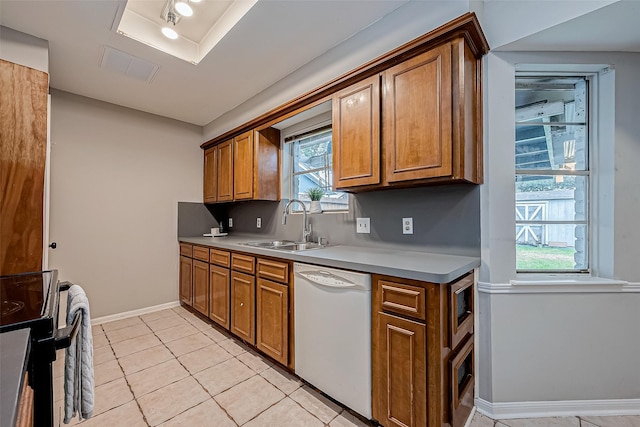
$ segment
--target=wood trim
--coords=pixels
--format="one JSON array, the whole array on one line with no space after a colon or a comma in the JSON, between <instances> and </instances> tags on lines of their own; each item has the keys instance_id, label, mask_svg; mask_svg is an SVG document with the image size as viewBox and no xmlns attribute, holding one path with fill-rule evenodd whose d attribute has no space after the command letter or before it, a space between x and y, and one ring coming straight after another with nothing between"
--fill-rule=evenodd
<instances>
[{"instance_id":1,"label":"wood trim","mask_svg":"<svg viewBox=\"0 0 640 427\"><path fill-rule=\"evenodd\" d=\"M254 128L259 128L268 123L276 123L292 113L320 100L325 99L340 90L404 61L420 54L440 44L460 36L464 37L476 58L480 58L489 51L489 46L474 12L469 12L431 31L332 80L254 119L216 137L202 144L201 148L205 149Z\"/></svg>"}]
</instances>

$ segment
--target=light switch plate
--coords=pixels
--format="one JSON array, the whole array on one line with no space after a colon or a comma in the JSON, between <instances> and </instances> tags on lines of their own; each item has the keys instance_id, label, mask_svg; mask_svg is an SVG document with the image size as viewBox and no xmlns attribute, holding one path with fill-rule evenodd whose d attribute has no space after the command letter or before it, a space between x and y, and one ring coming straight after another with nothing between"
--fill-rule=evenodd
<instances>
[{"instance_id":1,"label":"light switch plate","mask_svg":"<svg viewBox=\"0 0 640 427\"><path fill-rule=\"evenodd\" d=\"M228 223L229 228L232 228L233 226L233 222L232 218L229 218Z\"/></svg>"},{"instance_id":2,"label":"light switch plate","mask_svg":"<svg viewBox=\"0 0 640 427\"><path fill-rule=\"evenodd\" d=\"M403 234L413 234L413 218L409 217L410 218L403 218L402 221L403 230Z\"/></svg>"},{"instance_id":3,"label":"light switch plate","mask_svg":"<svg viewBox=\"0 0 640 427\"><path fill-rule=\"evenodd\" d=\"M257 217L256 226L259 230L261 227L261 218L259 217Z\"/></svg>"},{"instance_id":4,"label":"light switch plate","mask_svg":"<svg viewBox=\"0 0 640 427\"><path fill-rule=\"evenodd\" d=\"M356 231L357 233L361 233L370 234L370 218L357 218L357 227Z\"/></svg>"}]
</instances>

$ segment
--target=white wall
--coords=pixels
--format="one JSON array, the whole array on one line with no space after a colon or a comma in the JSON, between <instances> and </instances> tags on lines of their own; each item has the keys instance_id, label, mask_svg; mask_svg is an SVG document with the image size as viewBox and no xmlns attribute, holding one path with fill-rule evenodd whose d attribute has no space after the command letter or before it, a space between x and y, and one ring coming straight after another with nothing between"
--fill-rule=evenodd
<instances>
[{"instance_id":1,"label":"white wall","mask_svg":"<svg viewBox=\"0 0 640 427\"><path fill-rule=\"evenodd\" d=\"M390 51L407 42L428 32L469 11L469 2L465 0L435 0L431 1L411 1L334 48L308 63L259 94L205 126L203 134L206 139L211 139L303 94L314 89L339 76L350 71L371 60Z\"/></svg>"},{"instance_id":2,"label":"white wall","mask_svg":"<svg viewBox=\"0 0 640 427\"><path fill-rule=\"evenodd\" d=\"M560 52L556 53L490 53L485 60L485 183L481 191L482 265L480 274L479 375L479 397L491 403L497 414L511 403L522 410L525 402L566 401L588 401L573 408L577 414L596 407L594 400L621 399L638 410L640 399L640 371L637 367L637 356L640 352L640 245L640 229L637 225L640 200L637 184L640 178L637 162L640 157L640 86L636 81L640 71L640 53L586 53ZM600 200L613 205L614 224L600 228L612 266L601 269L601 276L627 281L630 285L578 285L577 292L549 284L526 287L509 284L515 277L514 220L514 88L515 64L612 64L616 70L609 75L615 86L613 107L599 113L609 114L614 110L613 140L600 139L605 149L614 149L613 194L604 194ZM598 408L611 408L614 402Z\"/></svg>"},{"instance_id":3,"label":"white wall","mask_svg":"<svg viewBox=\"0 0 640 427\"><path fill-rule=\"evenodd\" d=\"M89 297L93 318L147 307L178 300L177 201L202 201L202 152L198 145L202 142L201 128L172 120L59 91L52 91L51 143L51 192L50 241L58 242L58 249L50 251L50 267L59 269L61 279L82 285Z\"/></svg>"},{"instance_id":4,"label":"white wall","mask_svg":"<svg viewBox=\"0 0 640 427\"><path fill-rule=\"evenodd\" d=\"M48 41L20 32L4 26L0 26L0 58L11 62L42 71L48 72L49 59L48 56Z\"/></svg>"}]
</instances>

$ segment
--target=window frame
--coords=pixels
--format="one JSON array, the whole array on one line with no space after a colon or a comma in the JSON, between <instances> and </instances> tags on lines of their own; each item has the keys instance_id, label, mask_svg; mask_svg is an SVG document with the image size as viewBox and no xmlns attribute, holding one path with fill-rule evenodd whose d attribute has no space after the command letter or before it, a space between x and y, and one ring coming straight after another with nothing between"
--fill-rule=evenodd
<instances>
[{"instance_id":1,"label":"window frame","mask_svg":"<svg viewBox=\"0 0 640 427\"><path fill-rule=\"evenodd\" d=\"M311 136L318 131L322 132L323 127L328 132L333 132L331 128L332 120L324 120L302 129L297 129L293 132L287 134L283 133L281 138L282 150L282 189L283 199L289 200L294 198L294 177L310 173L330 169L333 173L333 161L331 164L331 168L325 167L302 172L296 172L293 164L294 154L294 143L302 138ZM347 198L347 202L344 209L333 209L323 210L323 213L349 213L349 197L348 193L340 192L345 194ZM302 213L302 209L300 205L296 203L290 207L292 213ZM303 200L308 212L309 208L309 202ZM333 187L333 182L331 182L331 187L334 192Z\"/></svg>"},{"instance_id":2,"label":"window frame","mask_svg":"<svg viewBox=\"0 0 640 427\"><path fill-rule=\"evenodd\" d=\"M586 126L587 143L585 147L586 153L586 170L582 171L575 170L529 169L518 169L514 161L514 178L527 175L536 176L586 176L586 220L551 220L529 221L515 219L516 230L518 225L534 225L573 224L577 226L586 225L586 268L568 269L517 269L517 252L515 275L568 275L591 276L594 269L594 255L597 243L597 231L595 213L597 212L598 196L597 190L598 182L594 153L598 151L599 144L597 140L598 130L598 107L599 103L598 94L598 72L570 71L571 66L567 66L567 71L552 70L548 71L537 71L515 70L515 79L530 77L577 77L584 78L587 84L587 113L584 124L576 122L551 122L541 126L567 125ZM514 160L515 158L515 131L518 125L528 122L515 120L515 109L514 112ZM517 192L514 184L514 210L518 207ZM518 232L514 229L514 238ZM517 239L513 242L517 244Z\"/></svg>"}]
</instances>

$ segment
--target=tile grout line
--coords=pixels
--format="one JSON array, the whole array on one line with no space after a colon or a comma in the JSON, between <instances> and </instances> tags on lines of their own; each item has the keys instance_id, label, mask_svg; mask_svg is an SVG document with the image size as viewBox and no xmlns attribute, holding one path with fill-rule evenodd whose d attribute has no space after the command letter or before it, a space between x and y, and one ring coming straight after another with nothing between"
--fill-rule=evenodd
<instances>
[{"instance_id":1,"label":"tile grout line","mask_svg":"<svg viewBox=\"0 0 640 427\"><path fill-rule=\"evenodd\" d=\"M175 354L166 344L162 339L155 334L155 331L152 330L152 332L160 341L171 354L174 358L185 370L189 375L186 377L172 383L173 384L177 382L189 377L193 378L203 389L210 397L211 399L215 401L213 397L209 392L193 375L189 370L178 358ZM206 401L204 401L196 404L175 415L167 420L163 421L163 423L167 422L192 409L200 405ZM235 421L227 412L227 411L218 404L219 407L224 411L227 416L233 423L237 425ZM209 337L201 331L199 329L198 332L205 336L213 342L211 343L218 344ZM189 320L183 317L184 320L188 322ZM200 350L201 348L192 351L194 352ZM182 356L190 353L186 353L180 356ZM163 386L166 387L167 385Z\"/></svg>"},{"instance_id":2,"label":"tile grout line","mask_svg":"<svg viewBox=\"0 0 640 427\"><path fill-rule=\"evenodd\" d=\"M116 356L116 360L123 374L125 382L127 385L135 403L143 418L143 420L146 424L147 426L151 426L145 415L138 401L125 372L120 362L119 358L115 354L115 349L114 351L112 347L112 351L114 352L114 356ZM141 321L146 325L142 319L140 318Z\"/></svg>"}]
</instances>

